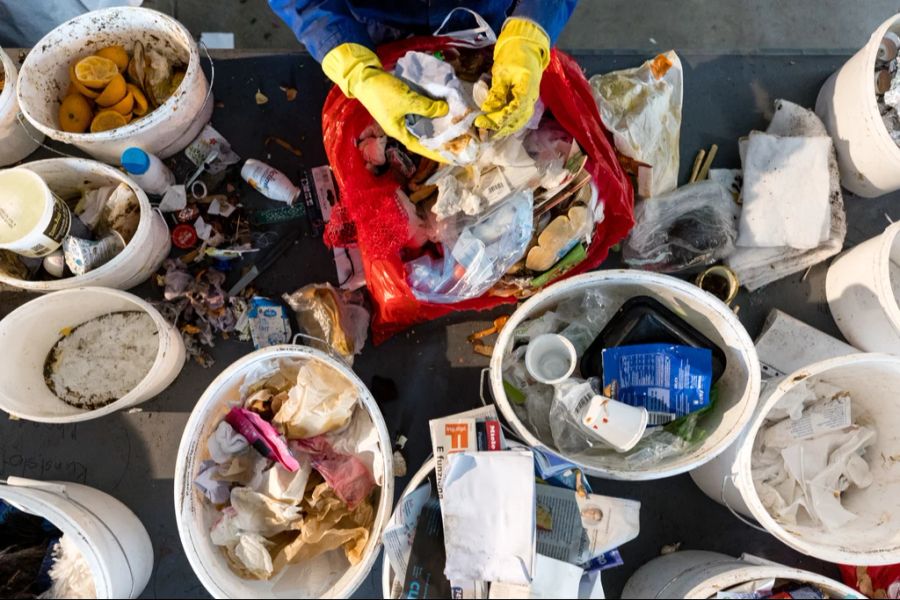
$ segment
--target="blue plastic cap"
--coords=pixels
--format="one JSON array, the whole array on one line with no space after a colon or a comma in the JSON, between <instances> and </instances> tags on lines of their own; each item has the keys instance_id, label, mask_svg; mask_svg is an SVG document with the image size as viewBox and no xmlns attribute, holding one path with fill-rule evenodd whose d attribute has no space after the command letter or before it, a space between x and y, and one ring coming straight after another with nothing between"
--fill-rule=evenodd
<instances>
[{"instance_id":1,"label":"blue plastic cap","mask_svg":"<svg viewBox=\"0 0 900 600\"><path fill-rule=\"evenodd\" d=\"M125 150L121 157L121 164L130 174L137 175L141 175L147 172L150 166L150 158L148 154L140 148L130 147Z\"/></svg>"}]
</instances>

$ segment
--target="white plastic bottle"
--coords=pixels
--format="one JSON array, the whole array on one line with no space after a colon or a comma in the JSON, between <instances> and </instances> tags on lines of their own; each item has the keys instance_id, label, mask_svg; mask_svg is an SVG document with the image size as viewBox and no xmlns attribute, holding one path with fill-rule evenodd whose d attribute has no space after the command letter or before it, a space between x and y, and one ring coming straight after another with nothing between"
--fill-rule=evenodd
<instances>
[{"instance_id":1,"label":"white plastic bottle","mask_svg":"<svg viewBox=\"0 0 900 600\"><path fill-rule=\"evenodd\" d=\"M291 205L296 201L302 191L293 184L287 176L278 170L256 159L248 159L242 168L241 173L242 178L246 181L255 189L269 199L284 202Z\"/></svg>"},{"instance_id":2,"label":"white plastic bottle","mask_svg":"<svg viewBox=\"0 0 900 600\"><path fill-rule=\"evenodd\" d=\"M161 195L165 193L166 189L176 183L175 176L158 157L136 147L130 147L125 150L121 157L121 164L132 178L136 181L145 192L156 195Z\"/></svg>"}]
</instances>

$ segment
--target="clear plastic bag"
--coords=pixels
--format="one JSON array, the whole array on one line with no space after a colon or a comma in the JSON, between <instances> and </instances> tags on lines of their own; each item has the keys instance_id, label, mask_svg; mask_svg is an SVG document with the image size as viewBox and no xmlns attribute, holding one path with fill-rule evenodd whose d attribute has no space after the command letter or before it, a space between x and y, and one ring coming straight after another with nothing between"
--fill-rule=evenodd
<instances>
[{"instance_id":1,"label":"clear plastic bag","mask_svg":"<svg viewBox=\"0 0 900 600\"><path fill-rule=\"evenodd\" d=\"M416 298L421 301L447 304L478 297L487 292L524 254L533 235L533 194L529 189L513 195L486 214L478 218L459 217L442 221L440 238L444 247L444 256L437 259L426 254L405 264L409 284Z\"/></svg>"},{"instance_id":2,"label":"clear plastic bag","mask_svg":"<svg viewBox=\"0 0 900 600\"><path fill-rule=\"evenodd\" d=\"M624 260L629 266L661 272L675 272L711 264L728 256L734 251L737 234L736 221L739 211L731 193L718 182L705 180L679 188L673 192L642 201L635 208L636 223L625 243L623 253Z\"/></svg>"}]
</instances>

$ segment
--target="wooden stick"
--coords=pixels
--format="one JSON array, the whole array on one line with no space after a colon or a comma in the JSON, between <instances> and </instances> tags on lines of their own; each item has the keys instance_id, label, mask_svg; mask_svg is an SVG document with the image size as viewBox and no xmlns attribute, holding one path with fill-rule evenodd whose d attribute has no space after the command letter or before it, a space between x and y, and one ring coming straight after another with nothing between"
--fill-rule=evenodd
<instances>
[{"instance_id":1,"label":"wooden stick","mask_svg":"<svg viewBox=\"0 0 900 600\"><path fill-rule=\"evenodd\" d=\"M690 178L689 179L689 183L693 183L696 181L703 163L706 153L706 149L701 149L696 156L693 165Z\"/></svg>"},{"instance_id":2,"label":"wooden stick","mask_svg":"<svg viewBox=\"0 0 900 600\"><path fill-rule=\"evenodd\" d=\"M717 144L713 144L707 154L706 158L698 176L697 180L704 180L708 178L709 171L716 156L718 148Z\"/></svg>"}]
</instances>

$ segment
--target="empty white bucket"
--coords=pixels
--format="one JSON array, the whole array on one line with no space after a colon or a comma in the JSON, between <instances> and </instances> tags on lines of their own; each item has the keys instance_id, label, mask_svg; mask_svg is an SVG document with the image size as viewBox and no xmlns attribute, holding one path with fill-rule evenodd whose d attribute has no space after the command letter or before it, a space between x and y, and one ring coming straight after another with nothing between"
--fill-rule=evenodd
<instances>
[{"instance_id":1,"label":"empty white bucket","mask_svg":"<svg viewBox=\"0 0 900 600\"><path fill-rule=\"evenodd\" d=\"M833 317L845 338L854 346L864 351L900 354L900 308L898 301L900 294L900 221L887 227L883 233L849 250L837 258L829 268L826 279L826 297Z\"/></svg>"},{"instance_id":2,"label":"empty white bucket","mask_svg":"<svg viewBox=\"0 0 900 600\"><path fill-rule=\"evenodd\" d=\"M877 52L884 36L889 30L900 34L900 15L895 15L883 23L872 35L867 44L830 77L821 89L816 102L816 112L823 121L833 139L838 158L842 185L855 194L864 197L875 197L900 189L900 149L890 136L881 118L876 99L875 82L875 68Z\"/></svg>"},{"instance_id":3,"label":"empty white bucket","mask_svg":"<svg viewBox=\"0 0 900 600\"><path fill-rule=\"evenodd\" d=\"M670 276L634 270L608 270L581 275L547 287L519 307L504 327L496 343L490 366L490 383L493 396L502 414L517 435L530 446L546 448L576 465L590 475L613 479L638 481L659 479L684 473L714 458L734 442L750 419L756 406L760 388L760 365L753 342L733 312L717 298L695 286ZM611 315L629 299L638 296L652 297L680 316L725 352L727 369L719 381L719 395L715 408L701 418L700 425L709 432L707 438L684 454L665 458L651 466L636 469L628 465L623 455L577 458L565 455L539 439L518 417L505 393L503 382L503 361L509 358L515 329L526 320L539 316L565 299L582 295L589 290L597 290L606 297Z\"/></svg>"},{"instance_id":4,"label":"empty white bucket","mask_svg":"<svg viewBox=\"0 0 900 600\"><path fill-rule=\"evenodd\" d=\"M305 346L280 345L259 350L246 356L229 366L211 383L197 403L185 428L180 444L176 466L174 498L177 524L184 551L195 573L208 592L216 598L346 598L353 594L369 574L381 548L381 534L390 517L394 491L392 444L382 415L371 393L346 364L322 352ZM246 375L261 363L274 359L299 359L323 362L343 375L357 388L360 403L376 427L382 451L381 458L384 476L371 533L361 561L357 565L348 567L345 560L331 561L334 553L327 553L311 560L285 567L282 573L269 581L249 580L236 575L229 566L222 549L211 542L210 535L216 511L193 484L207 451L206 441L231 407L240 402L240 388Z\"/></svg>"},{"instance_id":5,"label":"empty white bucket","mask_svg":"<svg viewBox=\"0 0 900 600\"><path fill-rule=\"evenodd\" d=\"M900 456L900 407L896 400L900 382L900 357L878 354L855 354L816 363L802 369L769 386L757 413L739 442L717 460L692 473L695 482L710 497L757 521L768 532L795 550L829 562L854 565L882 565L900 562L900 511L896 499L900 493L900 465L890 457ZM809 382L825 381L851 393L853 419L877 430L877 442L867 450L866 456L875 483L865 489L852 488L842 494L842 505L859 517L847 525L831 532L805 525L781 525L765 509L756 491L752 477L752 453L754 441L768 413L797 385Z\"/></svg>"},{"instance_id":6,"label":"empty white bucket","mask_svg":"<svg viewBox=\"0 0 900 600\"><path fill-rule=\"evenodd\" d=\"M201 67L199 48L188 30L175 19L154 10L131 7L118 7L90 12L76 17L54 29L35 45L23 64L19 80L18 97L21 110L29 122L52 139L72 144L101 161L117 165L125 148L137 146L164 159L184 149L210 120L214 104L207 79ZM71 133L60 130L58 119L59 104L69 84L69 64L107 46L122 45L130 52L136 40L188 66L184 79L174 94L162 105L145 116L117 129L99 133Z\"/></svg>"},{"instance_id":7,"label":"empty white bucket","mask_svg":"<svg viewBox=\"0 0 900 600\"><path fill-rule=\"evenodd\" d=\"M158 311L147 302L129 293L107 288L89 287L60 291L36 298L8 314L0 323L0 347L5 349L6 360L0 362L0 409L18 418L49 423L69 423L90 420L145 402L164 391L177 377L185 363L185 348L180 332L166 321ZM149 314L158 327L159 346L154 364L144 379L128 394L104 407L93 410L82 410L65 403L50 391L44 380L44 366L48 354L59 339L61 329L75 326L100 316L119 311L142 311Z\"/></svg>"},{"instance_id":8,"label":"empty white bucket","mask_svg":"<svg viewBox=\"0 0 900 600\"><path fill-rule=\"evenodd\" d=\"M0 59L5 79L3 90L0 94L0 167L10 165L20 161L37 149L45 136L28 123L20 124L18 116L20 110L17 95L17 79L18 73L15 63L4 50L0 47Z\"/></svg>"},{"instance_id":9,"label":"empty white bucket","mask_svg":"<svg viewBox=\"0 0 900 600\"><path fill-rule=\"evenodd\" d=\"M39 174L53 191L64 199L80 194L83 189L125 183L134 191L140 205L140 222L134 235L124 250L107 263L83 275L49 280L19 280L0 271L0 282L19 288L40 293L79 287L96 286L130 289L142 283L158 270L170 251L171 241L168 228L162 215L152 209L145 193L132 179L115 168L92 160L71 158L56 158L27 163L21 166Z\"/></svg>"},{"instance_id":10,"label":"empty white bucket","mask_svg":"<svg viewBox=\"0 0 900 600\"><path fill-rule=\"evenodd\" d=\"M659 557L650 561L638 569L627 582L622 595L624 599L666 598L683 598L702 599L713 598L720 592L745 583L772 578L813 585L826 592L828 598L865 598L865 596L843 584L821 575L748 556L737 558L714 552L686 550Z\"/></svg>"},{"instance_id":11,"label":"empty white bucket","mask_svg":"<svg viewBox=\"0 0 900 600\"><path fill-rule=\"evenodd\" d=\"M25 512L47 519L67 537L72 539L91 569L98 598L137 598L145 588L153 571L153 548L148 534L142 523L124 504L105 493L87 486L65 482L47 482L11 477L5 481L0 481L0 499Z\"/></svg>"}]
</instances>

